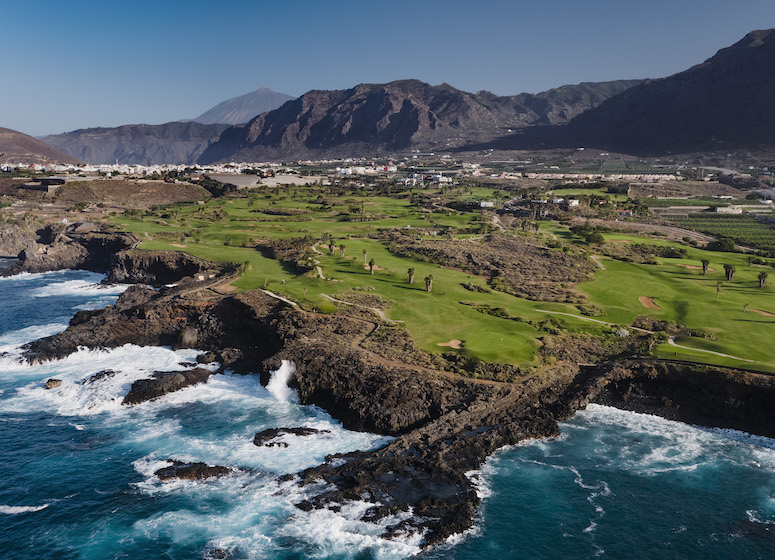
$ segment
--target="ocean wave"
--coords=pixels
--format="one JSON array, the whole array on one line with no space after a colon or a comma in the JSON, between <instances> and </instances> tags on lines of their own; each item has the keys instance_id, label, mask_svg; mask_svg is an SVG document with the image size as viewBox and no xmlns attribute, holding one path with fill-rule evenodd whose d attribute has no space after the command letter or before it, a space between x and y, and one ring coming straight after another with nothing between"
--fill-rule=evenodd
<instances>
[{"instance_id":1,"label":"ocean wave","mask_svg":"<svg viewBox=\"0 0 775 560\"><path fill-rule=\"evenodd\" d=\"M124 292L128 287L128 285L105 285L86 279L76 279L53 283L38 288L32 291L30 295L37 298L46 297L77 296L83 296L118 295Z\"/></svg>"},{"instance_id":2,"label":"ocean wave","mask_svg":"<svg viewBox=\"0 0 775 560\"><path fill-rule=\"evenodd\" d=\"M0 514L9 515L17 515L25 513L33 512L37 512L47 508L50 504L47 503L40 506L18 506L0 505Z\"/></svg>"},{"instance_id":3,"label":"ocean wave","mask_svg":"<svg viewBox=\"0 0 775 560\"><path fill-rule=\"evenodd\" d=\"M49 324L32 326L14 331L8 332L0 336L0 353L11 352L17 349L20 345L61 332L69 326L65 323L54 322Z\"/></svg>"}]
</instances>

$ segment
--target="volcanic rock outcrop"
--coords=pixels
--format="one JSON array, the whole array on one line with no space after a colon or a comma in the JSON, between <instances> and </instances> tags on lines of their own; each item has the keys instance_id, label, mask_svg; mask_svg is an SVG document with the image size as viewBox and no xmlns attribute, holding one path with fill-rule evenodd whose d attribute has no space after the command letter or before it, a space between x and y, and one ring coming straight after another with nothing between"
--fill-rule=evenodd
<instances>
[{"instance_id":1,"label":"volcanic rock outcrop","mask_svg":"<svg viewBox=\"0 0 775 560\"><path fill-rule=\"evenodd\" d=\"M326 463L290 477L305 485L325 480L330 489L299 504L300 509L325 508L335 510L350 499L374 503L363 519L373 522L399 512L413 513L387 527L385 537L421 532L428 546L471 527L479 499L473 481L465 474L476 469L498 448L530 438L550 437L559 434L559 422L594 400L614 405L717 426L743 427L753 432L770 434L775 423L775 410L765 404L775 398L775 378L762 374L693 364L653 361L621 361L582 370L573 364L557 365L515 384L470 379L381 356L366 343L378 324L371 315L320 315L296 309L259 291L218 298L195 295L192 291L164 293L137 287L123 293L114 307L77 314L66 331L26 346L27 359L38 360L62 357L83 344L95 347L114 347L125 343L187 345L210 351L235 371L259 372L264 380L287 359L297 366L293 381L303 404L318 404L349 428L396 436L392 442L379 449L329 457ZM271 442L284 432L280 429L256 434L260 444Z\"/></svg>"}]
</instances>

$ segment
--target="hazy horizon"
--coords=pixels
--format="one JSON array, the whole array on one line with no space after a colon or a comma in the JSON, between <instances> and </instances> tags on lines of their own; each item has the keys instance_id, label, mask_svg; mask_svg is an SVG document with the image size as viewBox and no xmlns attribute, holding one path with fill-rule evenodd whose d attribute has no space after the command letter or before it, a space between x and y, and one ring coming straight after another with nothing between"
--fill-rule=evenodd
<instances>
[{"instance_id":1,"label":"hazy horizon","mask_svg":"<svg viewBox=\"0 0 775 560\"><path fill-rule=\"evenodd\" d=\"M524 6L499 0L473 8L469 2L431 0L418 5L401 0L386 7L346 1L324 4L305 1L276 4L230 0L216 6L199 0L158 3L144 0L116 5L85 0L63 3L52 0L34 0L5 7L4 16L10 24L0 39L3 65L9 86L0 91L3 110L0 126L39 136L92 127L147 123L154 124L194 118L219 103L265 86L296 97L311 89L345 89L364 82L381 83L412 77L435 85L445 82L464 91L488 90L499 95L538 92L568 84L667 76L699 64L752 30L773 27L775 4L762 0L744 0L734 5L722 1L651 2L626 7L608 0L579 3L567 1Z\"/></svg>"}]
</instances>

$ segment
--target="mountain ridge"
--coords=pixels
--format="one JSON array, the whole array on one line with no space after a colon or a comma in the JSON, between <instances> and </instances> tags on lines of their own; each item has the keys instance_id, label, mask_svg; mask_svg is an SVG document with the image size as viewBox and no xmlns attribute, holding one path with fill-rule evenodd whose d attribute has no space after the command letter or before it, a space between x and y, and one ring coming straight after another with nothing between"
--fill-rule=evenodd
<instances>
[{"instance_id":1,"label":"mountain ridge","mask_svg":"<svg viewBox=\"0 0 775 560\"><path fill-rule=\"evenodd\" d=\"M571 118L615 94L641 82L641 80L628 80L563 86L547 92L500 97L484 90L474 94L459 90L445 83L436 87L412 78L381 84L360 84L344 90L312 90L272 111L259 115L244 126L234 126L224 132L219 141L208 147L198 161L204 164L230 160L252 161L282 157L313 156L373 155L405 148L432 149L453 149L474 142L487 141L512 129L547 124L567 123Z\"/></svg>"}]
</instances>

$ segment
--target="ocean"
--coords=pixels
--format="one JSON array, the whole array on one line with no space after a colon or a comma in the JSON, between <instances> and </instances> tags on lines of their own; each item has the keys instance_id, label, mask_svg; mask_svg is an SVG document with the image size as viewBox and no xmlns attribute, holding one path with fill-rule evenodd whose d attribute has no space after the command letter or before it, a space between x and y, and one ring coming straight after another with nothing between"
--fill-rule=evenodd
<instances>
[{"instance_id":1,"label":"ocean","mask_svg":"<svg viewBox=\"0 0 775 560\"><path fill-rule=\"evenodd\" d=\"M340 512L302 512L293 505L315 490L276 478L321 463L328 454L381 446L390 438L345 430L320 407L302 406L286 382L294 367L286 362L263 388L257 376L221 375L158 400L127 408L119 403L133 381L155 372L179 370L195 360L197 351L130 345L107 351L81 350L60 361L29 365L18 359L21 344L63 330L75 311L110 305L125 287L100 285L103 276L83 271L64 271L0 279L0 459L4 468L0 488L0 559L215 559L398 559L415 555L421 559L725 559L775 559L775 441L728 430L705 429L601 406L591 406L563 424L561 438L533 441L498 451L477 473L470 473L484 499L473 529L432 550L421 552L417 538L398 542L379 539L381 527L358 521L365 504L346 503ZM172 460L199 461L241 469L231 476L203 481L160 482L152 473ZM288 447L255 447L252 435L267 428L306 426L329 431L308 437L283 436ZM104 369L118 372L93 383L81 382ZM62 386L47 391L42 385L51 377L62 380Z\"/></svg>"}]
</instances>

